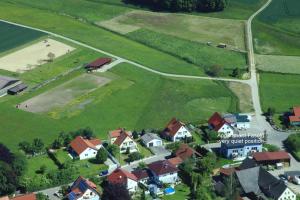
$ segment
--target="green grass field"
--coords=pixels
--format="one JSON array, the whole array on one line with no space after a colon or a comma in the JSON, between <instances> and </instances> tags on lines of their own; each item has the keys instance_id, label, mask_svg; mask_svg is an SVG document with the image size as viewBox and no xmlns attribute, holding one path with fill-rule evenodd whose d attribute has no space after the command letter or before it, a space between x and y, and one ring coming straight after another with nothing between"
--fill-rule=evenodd
<instances>
[{"instance_id":1,"label":"green grass field","mask_svg":"<svg viewBox=\"0 0 300 200\"><path fill-rule=\"evenodd\" d=\"M165 52L183 59L202 67L204 69L211 66L216 65L222 66L224 69L229 70L224 72L223 76L227 76L232 72L231 70L237 67L241 69L246 69L246 54L227 50L221 49L203 44L193 42L188 40L182 39L164 34L151 31L147 29L143 29L127 34L129 38L136 40L142 43Z\"/></svg>"},{"instance_id":2,"label":"green grass field","mask_svg":"<svg viewBox=\"0 0 300 200\"><path fill-rule=\"evenodd\" d=\"M201 43L213 42L214 44L225 43L233 48L244 50L245 49L244 34L244 21L239 20L223 19L183 14L171 13L161 13L145 11L132 11L116 17L110 20L97 23L99 25L114 31L124 34L143 28L158 32Z\"/></svg>"},{"instance_id":3,"label":"green grass field","mask_svg":"<svg viewBox=\"0 0 300 200\"><path fill-rule=\"evenodd\" d=\"M299 65L300 61L300 57L298 56L282 56L276 55L278 56L272 55L256 55L257 68L263 71L274 72L285 73L296 74L300 74L300 67Z\"/></svg>"},{"instance_id":4,"label":"green grass field","mask_svg":"<svg viewBox=\"0 0 300 200\"><path fill-rule=\"evenodd\" d=\"M82 22L73 18L66 16L59 15L56 13L15 4L10 4L0 1L0 17L4 19L11 20L58 33L72 38L93 46L101 49L132 60L150 67L164 72L199 75L203 75L203 69L177 58L133 41L90 24ZM35 12L35 16L31 14Z\"/></svg>"},{"instance_id":5,"label":"green grass field","mask_svg":"<svg viewBox=\"0 0 300 200\"><path fill-rule=\"evenodd\" d=\"M65 131L75 130L87 126L91 127L100 138L106 138L107 131L120 127L124 127L130 130L148 128L163 128L170 119L175 116L187 122L197 122L204 120L217 110L221 112L238 112L238 101L235 95L222 84L218 82L203 80L172 79L162 77L127 64L123 64L111 69L113 70L105 75L117 78L105 86L96 90L89 95L78 98L78 103L84 102L91 100L83 109L74 110L68 106L60 113L63 117L58 120L56 120L47 115L30 113L15 108L15 104L20 103L28 99L70 79L79 75L79 72L72 74L68 77L53 83L35 92L16 97L9 97L2 101L0 108L2 124L0 128L0 140L15 151L19 142L24 140L31 141L38 136L47 144L51 143L63 129ZM7 137L7 135L12 135L15 137Z\"/></svg>"},{"instance_id":6,"label":"green grass field","mask_svg":"<svg viewBox=\"0 0 300 200\"><path fill-rule=\"evenodd\" d=\"M182 183L176 186L175 187L175 194L171 195L166 195L161 198L164 200L181 200L188 199L188 198L190 194L190 189L186 184Z\"/></svg>"},{"instance_id":7,"label":"green grass field","mask_svg":"<svg viewBox=\"0 0 300 200\"><path fill-rule=\"evenodd\" d=\"M271 5L260 14L254 21L253 27L255 49L256 52L262 54L296 55L300 55L300 42L299 38L300 34L300 1L296 0L275 0L277 1L272 1Z\"/></svg>"},{"instance_id":8,"label":"green grass field","mask_svg":"<svg viewBox=\"0 0 300 200\"><path fill-rule=\"evenodd\" d=\"M37 39L43 36L45 36L45 34L40 32L27 29L8 24L4 22L0 22L0 53L13 49Z\"/></svg>"},{"instance_id":9,"label":"green grass field","mask_svg":"<svg viewBox=\"0 0 300 200\"><path fill-rule=\"evenodd\" d=\"M274 107L277 113L281 113L286 111L290 109L291 107L300 105L300 93L298 92L300 89L300 76L298 75L283 74L267 73L260 73L260 92L261 100L263 111L266 111L268 107Z\"/></svg>"}]
</instances>

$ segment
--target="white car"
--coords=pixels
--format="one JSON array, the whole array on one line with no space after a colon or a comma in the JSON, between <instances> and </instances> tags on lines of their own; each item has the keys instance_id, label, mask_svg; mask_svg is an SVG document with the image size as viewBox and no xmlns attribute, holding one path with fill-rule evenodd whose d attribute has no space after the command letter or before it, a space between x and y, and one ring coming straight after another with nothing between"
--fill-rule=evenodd
<instances>
[{"instance_id":1,"label":"white car","mask_svg":"<svg viewBox=\"0 0 300 200\"><path fill-rule=\"evenodd\" d=\"M296 175L298 176L294 176L292 179L293 183L298 184L296 185L300 185L300 175Z\"/></svg>"}]
</instances>

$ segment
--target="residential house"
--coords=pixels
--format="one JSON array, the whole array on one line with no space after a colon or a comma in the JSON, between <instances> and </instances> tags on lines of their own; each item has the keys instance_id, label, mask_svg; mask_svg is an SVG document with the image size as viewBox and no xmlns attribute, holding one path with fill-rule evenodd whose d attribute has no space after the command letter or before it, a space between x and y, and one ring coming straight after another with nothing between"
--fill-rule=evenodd
<instances>
[{"instance_id":1,"label":"residential house","mask_svg":"<svg viewBox=\"0 0 300 200\"><path fill-rule=\"evenodd\" d=\"M183 122L182 122L175 118L173 118L167 125L165 129L162 133L162 136L167 139L174 142L182 140L187 138L191 138L192 136L192 135Z\"/></svg>"},{"instance_id":2,"label":"residential house","mask_svg":"<svg viewBox=\"0 0 300 200\"><path fill-rule=\"evenodd\" d=\"M176 166L177 166L189 158L195 157L193 158L202 157L202 155L192 148L186 144L181 144L179 148L178 149L175 153L175 157L173 158L168 159L170 163L171 163Z\"/></svg>"},{"instance_id":3,"label":"residential house","mask_svg":"<svg viewBox=\"0 0 300 200\"><path fill-rule=\"evenodd\" d=\"M163 145L163 141L162 140L157 134L151 133L148 133L144 134L141 138L141 139L143 143L146 147L154 147L161 146Z\"/></svg>"},{"instance_id":4,"label":"residential house","mask_svg":"<svg viewBox=\"0 0 300 200\"><path fill-rule=\"evenodd\" d=\"M131 173L135 175L137 177L137 181L140 183L143 183L145 185L147 184L149 179L152 175L150 170L148 169L137 169L131 172Z\"/></svg>"},{"instance_id":5,"label":"residential house","mask_svg":"<svg viewBox=\"0 0 300 200\"><path fill-rule=\"evenodd\" d=\"M257 137L238 137L234 138L222 139L221 144L220 153L223 155L227 158L242 158L251 155L256 152L262 152L262 140Z\"/></svg>"},{"instance_id":6,"label":"residential house","mask_svg":"<svg viewBox=\"0 0 300 200\"><path fill-rule=\"evenodd\" d=\"M235 131L233 127L228 123L223 118L218 112L215 112L210 118L208 121L209 127L219 133L219 135L223 138L227 138L232 137L235 133Z\"/></svg>"},{"instance_id":7,"label":"residential house","mask_svg":"<svg viewBox=\"0 0 300 200\"><path fill-rule=\"evenodd\" d=\"M111 131L109 134L110 141L112 145L113 144L117 145L120 149L120 153L126 153L127 151L127 149L130 153L135 152L139 150L137 144L132 137L132 136L131 132L126 131L123 129L118 129L114 131Z\"/></svg>"},{"instance_id":8,"label":"residential house","mask_svg":"<svg viewBox=\"0 0 300 200\"><path fill-rule=\"evenodd\" d=\"M257 167L250 168L242 170L236 171L236 176L242 189L241 195L249 198L250 199L264 199L285 200L296 200L296 196L294 192L288 188L286 184L282 180L278 179L261 167L257 166Z\"/></svg>"},{"instance_id":9,"label":"residential house","mask_svg":"<svg viewBox=\"0 0 300 200\"><path fill-rule=\"evenodd\" d=\"M250 126L251 116L244 114L224 114L223 117L224 120L233 127L235 127L240 130L245 130L250 128Z\"/></svg>"},{"instance_id":10,"label":"residential house","mask_svg":"<svg viewBox=\"0 0 300 200\"><path fill-rule=\"evenodd\" d=\"M281 167L281 165L287 167L291 166L290 165L290 156L287 152L283 151L278 151L276 152L258 152L253 154L253 158L256 162L257 163L261 165L276 165L277 167Z\"/></svg>"},{"instance_id":11,"label":"residential house","mask_svg":"<svg viewBox=\"0 0 300 200\"><path fill-rule=\"evenodd\" d=\"M124 185L129 192L134 192L137 190L138 186L138 181L137 177L133 174L123 169L119 168L120 169L117 169L110 174L107 179L110 184L120 184Z\"/></svg>"},{"instance_id":12,"label":"residential house","mask_svg":"<svg viewBox=\"0 0 300 200\"><path fill-rule=\"evenodd\" d=\"M97 186L92 182L80 176L76 180L72 185L70 188L70 192L67 194L67 198L70 200L100 200L100 195L97 190Z\"/></svg>"},{"instance_id":13,"label":"residential house","mask_svg":"<svg viewBox=\"0 0 300 200\"><path fill-rule=\"evenodd\" d=\"M292 112L294 113L290 116L289 117L289 121L292 126L299 126L300 124L300 107L294 107Z\"/></svg>"},{"instance_id":14,"label":"residential house","mask_svg":"<svg viewBox=\"0 0 300 200\"><path fill-rule=\"evenodd\" d=\"M178 168L172 164L167 160L161 160L159 161L158 161L148 164L148 167L156 178L163 183L174 183L178 181Z\"/></svg>"},{"instance_id":15,"label":"residential house","mask_svg":"<svg viewBox=\"0 0 300 200\"><path fill-rule=\"evenodd\" d=\"M34 193L30 193L28 194L24 194L15 196L11 198L7 197L9 196L0 197L0 200L37 200L37 198L35 194Z\"/></svg>"},{"instance_id":16,"label":"residential house","mask_svg":"<svg viewBox=\"0 0 300 200\"><path fill-rule=\"evenodd\" d=\"M96 157L97 153L98 150L102 147L102 143L101 140L97 139L86 139L80 136L78 136L73 140L71 141L70 146L70 151L71 155L75 157L79 157L80 160L93 158Z\"/></svg>"}]
</instances>

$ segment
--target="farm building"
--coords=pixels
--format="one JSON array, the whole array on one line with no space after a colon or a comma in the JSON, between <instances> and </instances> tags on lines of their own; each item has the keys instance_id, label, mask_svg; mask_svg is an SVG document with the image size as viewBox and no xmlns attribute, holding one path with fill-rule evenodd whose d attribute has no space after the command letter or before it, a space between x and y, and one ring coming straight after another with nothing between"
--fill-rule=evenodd
<instances>
[{"instance_id":1,"label":"farm building","mask_svg":"<svg viewBox=\"0 0 300 200\"><path fill-rule=\"evenodd\" d=\"M293 110L293 115L289 116L289 121L292 126L299 126L300 124L300 107L294 107Z\"/></svg>"},{"instance_id":2,"label":"farm building","mask_svg":"<svg viewBox=\"0 0 300 200\"><path fill-rule=\"evenodd\" d=\"M15 95L23 91L27 88L27 87L28 86L23 83L20 84L14 87L9 89L7 92L7 93L11 95Z\"/></svg>"},{"instance_id":3,"label":"farm building","mask_svg":"<svg viewBox=\"0 0 300 200\"><path fill-rule=\"evenodd\" d=\"M99 58L94 61L86 65L85 68L86 69L89 71L91 71L99 69L105 65L111 63L112 59L110 58Z\"/></svg>"},{"instance_id":4,"label":"farm building","mask_svg":"<svg viewBox=\"0 0 300 200\"><path fill-rule=\"evenodd\" d=\"M277 152L258 152L253 154L253 158L258 164L265 165L277 165L281 164L286 167L290 166L290 157L288 153L284 151L279 151Z\"/></svg>"},{"instance_id":5,"label":"farm building","mask_svg":"<svg viewBox=\"0 0 300 200\"><path fill-rule=\"evenodd\" d=\"M3 96L7 95L8 91L9 90L21 84L22 82L19 80L11 77L3 76L0 75L0 97Z\"/></svg>"}]
</instances>

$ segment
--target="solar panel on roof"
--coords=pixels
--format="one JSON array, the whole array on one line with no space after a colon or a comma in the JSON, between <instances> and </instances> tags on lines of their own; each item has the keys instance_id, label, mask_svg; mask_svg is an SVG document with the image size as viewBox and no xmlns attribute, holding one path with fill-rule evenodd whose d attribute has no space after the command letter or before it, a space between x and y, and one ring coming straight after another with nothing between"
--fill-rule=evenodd
<instances>
[{"instance_id":1,"label":"solar panel on roof","mask_svg":"<svg viewBox=\"0 0 300 200\"><path fill-rule=\"evenodd\" d=\"M80 181L79 185L79 189L83 192L87 190L88 186L85 181Z\"/></svg>"},{"instance_id":2,"label":"solar panel on roof","mask_svg":"<svg viewBox=\"0 0 300 200\"><path fill-rule=\"evenodd\" d=\"M69 200L76 200L76 194L74 192L71 192L71 194L70 192L68 196Z\"/></svg>"}]
</instances>

